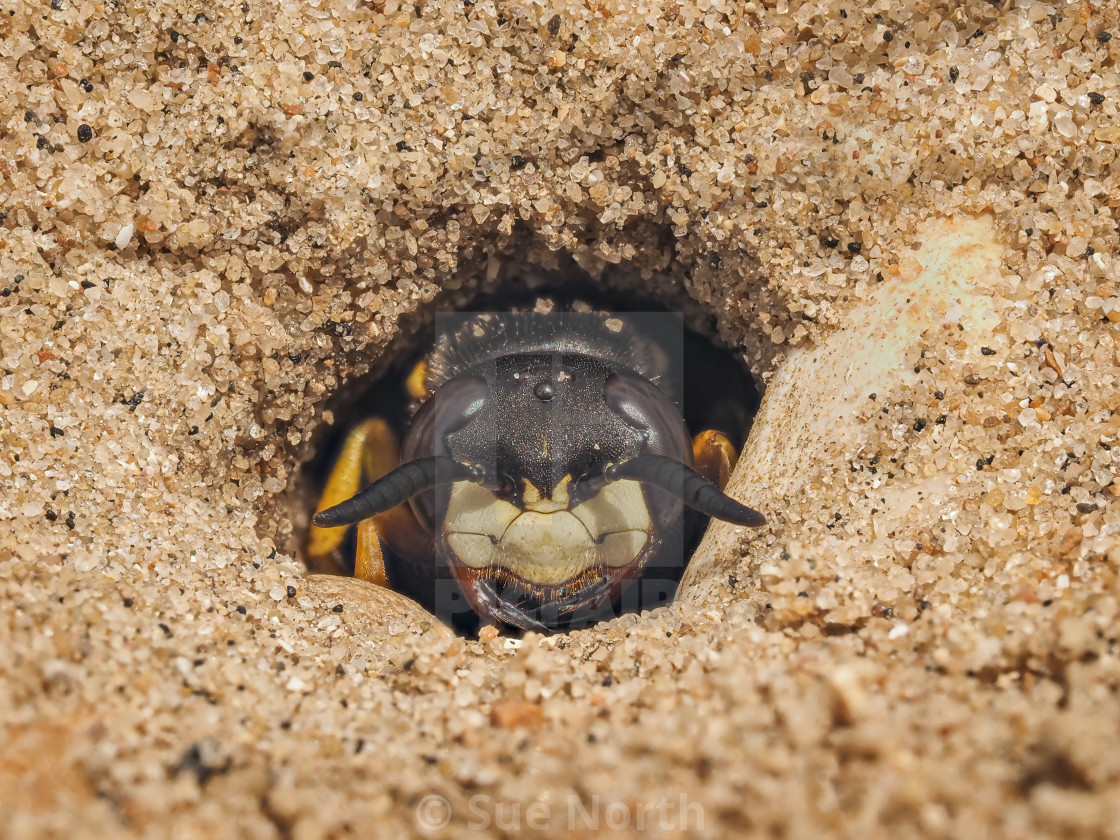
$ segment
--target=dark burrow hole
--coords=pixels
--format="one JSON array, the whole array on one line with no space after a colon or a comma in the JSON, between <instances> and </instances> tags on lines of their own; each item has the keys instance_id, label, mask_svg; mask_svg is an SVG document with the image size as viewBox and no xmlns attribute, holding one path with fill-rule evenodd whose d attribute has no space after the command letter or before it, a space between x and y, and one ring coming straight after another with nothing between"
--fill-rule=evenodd
<instances>
[{"instance_id":1,"label":"dark burrow hole","mask_svg":"<svg viewBox=\"0 0 1120 840\"><path fill-rule=\"evenodd\" d=\"M597 281L568 258L559 268L545 269L529 264L508 263L486 292L449 291L399 323L399 333L366 374L343 383L321 408L333 416L333 422L320 425L302 452L301 466L289 499L295 551L310 573L353 575L357 530L352 527L341 547L328 558L312 558L305 549L311 515L349 431L366 418L378 417L401 436L418 404L407 390L407 377L431 350L438 313L532 311L542 301L550 301L558 310L585 305L597 312L628 313L679 313L684 326L678 372L682 411L690 436L710 428L726 434L737 452L743 451L762 393L740 356L719 339L715 317L708 308L691 299L680 285L662 286L656 296L642 290L654 287L626 274ZM636 612L655 608L671 601L680 577L703 535L708 519L687 511L682 541L683 561L671 574L659 573L657 582L623 598L615 613ZM478 617L467 606L439 607L433 600L456 599L456 592L429 595L408 584L392 587L413 598L464 634L474 635L479 627ZM393 585L393 557L385 557Z\"/></svg>"}]
</instances>

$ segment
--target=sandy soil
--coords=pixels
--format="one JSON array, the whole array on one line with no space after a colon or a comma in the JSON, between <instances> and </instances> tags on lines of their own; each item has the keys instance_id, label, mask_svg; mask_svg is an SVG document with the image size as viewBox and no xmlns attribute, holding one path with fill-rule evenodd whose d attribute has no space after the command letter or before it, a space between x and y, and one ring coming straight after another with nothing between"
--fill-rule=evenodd
<instances>
[{"instance_id":1,"label":"sandy soil","mask_svg":"<svg viewBox=\"0 0 1120 840\"><path fill-rule=\"evenodd\" d=\"M0 569L0 835L7 837L184 837L555 836L592 827L647 836L1110 837L1120 836L1120 662L1117 658L1118 269L1120 20L1112 4L967 3L454 3L242 2L221 10L170 2L58 0L0 8ZM694 300L770 388L762 422L731 487L772 521L761 534L716 528L703 545L676 605L565 636L460 640L398 597L343 578L307 578L293 551L306 515L299 503L299 464L309 456L338 386L367 372L414 314L501 280L510 264L556 268L569 256L600 282Z\"/></svg>"}]
</instances>

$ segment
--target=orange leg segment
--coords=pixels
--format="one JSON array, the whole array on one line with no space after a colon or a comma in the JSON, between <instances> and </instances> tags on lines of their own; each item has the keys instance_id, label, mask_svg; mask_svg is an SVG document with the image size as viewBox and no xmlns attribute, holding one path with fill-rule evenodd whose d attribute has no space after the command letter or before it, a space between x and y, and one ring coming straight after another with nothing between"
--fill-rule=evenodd
<instances>
[{"instance_id":1,"label":"orange leg segment","mask_svg":"<svg viewBox=\"0 0 1120 840\"><path fill-rule=\"evenodd\" d=\"M713 430L706 430L693 437L693 453L696 470L706 479L718 487L721 491L725 489L737 461L738 455L730 441L723 433Z\"/></svg>"},{"instance_id":2,"label":"orange leg segment","mask_svg":"<svg viewBox=\"0 0 1120 840\"><path fill-rule=\"evenodd\" d=\"M414 399L420 401L426 400L429 395L427 389L428 365L426 360L421 360L412 370L406 381L406 388L409 395Z\"/></svg>"}]
</instances>

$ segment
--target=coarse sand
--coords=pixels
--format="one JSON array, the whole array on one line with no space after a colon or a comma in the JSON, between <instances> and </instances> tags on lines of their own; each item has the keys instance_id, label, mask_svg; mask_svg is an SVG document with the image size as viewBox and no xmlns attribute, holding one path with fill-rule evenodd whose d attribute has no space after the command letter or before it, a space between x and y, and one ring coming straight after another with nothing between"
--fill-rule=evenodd
<instances>
[{"instance_id":1,"label":"coarse sand","mask_svg":"<svg viewBox=\"0 0 1120 840\"><path fill-rule=\"evenodd\" d=\"M1117 657L1120 250L1120 13L1114 3L964 2L418 2L7 0L0 16L0 837L239 838L562 836L592 832L663 837L1120 837L1120 661ZM769 390L730 492L769 516L762 531L713 526L671 606L565 635L460 639L402 597L343 577L306 576L297 554L309 503L303 471L329 427L349 424L333 394L385 366L387 347L432 311L538 273L576 272L704 318Z\"/></svg>"}]
</instances>

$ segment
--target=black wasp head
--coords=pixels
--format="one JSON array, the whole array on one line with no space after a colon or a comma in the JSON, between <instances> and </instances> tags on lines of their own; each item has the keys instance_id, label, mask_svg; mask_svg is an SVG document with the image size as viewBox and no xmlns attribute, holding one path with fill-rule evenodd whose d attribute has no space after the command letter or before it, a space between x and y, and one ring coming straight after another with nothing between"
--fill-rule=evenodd
<instances>
[{"instance_id":1,"label":"black wasp head","mask_svg":"<svg viewBox=\"0 0 1120 840\"><path fill-rule=\"evenodd\" d=\"M476 373L487 382L488 394L476 417L464 427L446 437L448 450L455 459L481 466L499 494L522 506L542 499L562 503L572 483L602 472L606 465L633 456L641 450L644 440L643 432L629 425L608 406L605 396L607 381L615 373L608 363L585 355L555 352L511 355L493 360Z\"/></svg>"}]
</instances>

